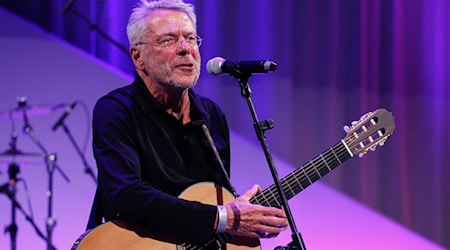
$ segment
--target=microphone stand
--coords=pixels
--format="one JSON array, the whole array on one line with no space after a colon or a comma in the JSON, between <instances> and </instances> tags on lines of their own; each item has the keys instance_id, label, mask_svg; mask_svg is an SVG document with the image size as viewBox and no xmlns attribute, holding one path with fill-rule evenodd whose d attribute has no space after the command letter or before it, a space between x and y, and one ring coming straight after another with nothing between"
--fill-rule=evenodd
<instances>
[{"instance_id":1,"label":"microphone stand","mask_svg":"<svg viewBox=\"0 0 450 250\"><path fill-rule=\"evenodd\" d=\"M62 122L61 125L63 128L63 129L69 138L69 139L73 145L76 151L82 160L83 164L84 164L85 168L84 172L90 176L91 176L95 183L97 183L97 180L92 170L92 168L88 163L83 153L77 144L69 129L65 124L66 123Z\"/></svg>"},{"instance_id":2,"label":"microphone stand","mask_svg":"<svg viewBox=\"0 0 450 250\"><path fill-rule=\"evenodd\" d=\"M269 120L259 121L251 98L252 93L249 85L248 80L251 76L251 74L242 72L236 70L230 74L237 79L241 90L241 94L246 100L252 117L254 122L254 127L257 137L260 142L264 152L267 161L279 195L281 204L284 209L292 232L291 236L293 241L286 246L280 246L275 248L275 250L285 250L296 249L306 250L306 247L303 241L302 237L300 233L297 229L289 206L285 195L280 182L276 168L269 150L268 144L266 138L265 131L274 128L273 120Z\"/></svg>"},{"instance_id":3,"label":"microphone stand","mask_svg":"<svg viewBox=\"0 0 450 250\"><path fill-rule=\"evenodd\" d=\"M9 182L3 185L2 184L1 192L5 192L12 202L11 213L11 224L5 228L5 233L9 231L11 243L11 249L14 250L17 248L16 242L16 238L18 229L16 222L16 208L18 207L16 202L14 202L15 200L16 188L17 179L17 175L20 171L20 169L18 165L14 163L12 163L8 165Z\"/></svg>"},{"instance_id":4,"label":"microphone stand","mask_svg":"<svg viewBox=\"0 0 450 250\"><path fill-rule=\"evenodd\" d=\"M9 182L0 186L0 193L5 193L11 201L13 206L12 219L12 224L5 228L5 232L8 231L10 232L11 242L11 249L15 250L17 246L16 244L16 240L17 226L15 222L15 210L17 209L23 214L27 221L31 223L32 226L35 230L40 238L44 239L47 243L47 239L42 232L35 223L32 217L27 214L22 207L15 197L15 185L16 183L12 184ZM11 166L12 171L13 173L19 170L18 166ZM55 250L57 248L52 245L51 249ZM9 176L13 179L14 177ZM7 171L10 172L10 170Z\"/></svg>"},{"instance_id":5,"label":"microphone stand","mask_svg":"<svg viewBox=\"0 0 450 250\"><path fill-rule=\"evenodd\" d=\"M8 182L0 186L0 193L4 193L10 199L12 204L11 217L11 224L5 228L5 233L8 232L10 233L11 245L11 249L14 250L17 248L17 240L16 242L18 228L16 222L16 210L18 209L24 216L28 222L30 222L33 227L37 233L42 239L47 240L47 239L40 230L35 223L32 217L27 214L19 203L16 198L16 193L17 191L16 186L18 181L17 174L20 173L20 168L18 164L13 161L9 164L8 168L9 180ZM18 152L16 144L17 142L17 134L13 131L11 137L10 146L10 150L13 154ZM51 249L56 249L53 245Z\"/></svg>"},{"instance_id":6,"label":"microphone stand","mask_svg":"<svg viewBox=\"0 0 450 250\"><path fill-rule=\"evenodd\" d=\"M24 126L23 130L40 149L44 153L45 157L45 161L49 177L48 182L48 188L47 192L48 200L48 215L46 223L47 239L47 250L53 250L52 241L52 233L57 220L52 216L53 210L53 174L55 169L59 171L59 172L66 181L71 182L68 178L57 164L56 161L56 155L48 152L40 142L37 137L34 131L29 122L26 112L26 99L22 97L19 101L19 108L22 108L23 115L24 121Z\"/></svg>"}]
</instances>

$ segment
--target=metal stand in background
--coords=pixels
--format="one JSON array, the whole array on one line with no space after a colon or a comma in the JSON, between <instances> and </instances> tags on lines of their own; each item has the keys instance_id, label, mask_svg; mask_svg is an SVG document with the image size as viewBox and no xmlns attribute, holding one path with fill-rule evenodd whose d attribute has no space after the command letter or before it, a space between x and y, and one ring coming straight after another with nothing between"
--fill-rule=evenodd
<instances>
[{"instance_id":1,"label":"metal stand in background","mask_svg":"<svg viewBox=\"0 0 450 250\"><path fill-rule=\"evenodd\" d=\"M85 168L84 171L87 174L93 179L95 183L97 183L97 179L93 172L92 168L88 163L83 153L80 148L77 144L69 129L65 124L66 123L62 122L61 125L62 126L65 133L66 133L69 138L75 149L82 161Z\"/></svg>"},{"instance_id":2,"label":"metal stand in background","mask_svg":"<svg viewBox=\"0 0 450 250\"><path fill-rule=\"evenodd\" d=\"M16 239L17 237L18 227L16 223L16 211L19 210L24 216L28 222L30 222L33 227L39 236L41 238L48 242L48 240L37 226L34 221L32 217L26 213L20 204L16 199L16 185L19 180L18 175L20 173L20 169L19 165L15 162L14 158L17 156L35 156L38 154L28 153L24 153L17 149L16 144L17 138L17 134L13 131L12 135L9 149L1 153L2 156L9 156L13 157L13 160L8 166L9 181L7 183L0 185L0 193L4 193L11 201L12 206L11 213L11 224L5 228L4 232L10 234L11 245L11 249L13 250L17 249L17 243ZM50 249L56 249L52 244Z\"/></svg>"},{"instance_id":3,"label":"metal stand in background","mask_svg":"<svg viewBox=\"0 0 450 250\"><path fill-rule=\"evenodd\" d=\"M66 133L79 156L84 164L85 170L84 172L90 175L96 184L97 180L93 172L84 155L80 148L76 142L69 129L66 125L65 122L66 119L76 106L78 102L76 101L69 106L68 106L66 110L63 114L56 122L52 127L52 131L56 131L59 127L63 127L65 133Z\"/></svg>"},{"instance_id":4,"label":"metal stand in background","mask_svg":"<svg viewBox=\"0 0 450 250\"><path fill-rule=\"evenodd\" d=\"M48 188L47 192L48 200L48 216L46 221L47 241L47 250L51 250L54 249L52 245L52 234L54 227L56 223L56 220L53 216L53 174L55 169L58 170L62 177L68 182L70 182L69 179L59 167L56 162L56 155L48 152L40 142L35 133L29 122L27 114L27 108L26 98L19 98L19 106L18 108L22 111L24 122L23 132L28 135L31 139L38 147L42 151L45 156L45 161L47 168L49 178L48 179Z\"/></svg>"},{"instance_id":5,"label":"metal stand in background","mask_svg":"<svg viewBox=\"0 0 450 250\"><path fill-rule=\"evenodd\" d=\"M9 181L4 188L7 195L11 200L12 205L11 210L11 224L5 228L5 232L9 232L10 236L11 245L11 249L14 250L17 248L16 239L18 228L16 222L16 208L18 207L16 202L14 202L15 200L16 188L17 179L17 175L20 171L19 167L16 163L11 163L8 167Z\"/></svg>"},{"instance_id":6,"label":"metal stand in background","mask_svg":"<svg viewBox=\"0 0 450 250\"><path fill-rule=\"evenodd\" d=\"M286 213L287 217L292 233L292 242L285 246L279 246L274 249L279 250L285 250L296 249L306 250L306 247L304 243L300 233L297 229L290 209L285 195L280 182L276 168L269 150L269 148L266 140L265 131L274 128L273 120L269 120L259 121L251 98L251 90L248 81L252 74L240 72L239 70L236 70L230 74L238 80L239 85L241 89L241 94L246 100L252 117L254 122L254 127L257 137L261 144L277 189L280 198L280 202Z\"/></svg>"}]
</instances>

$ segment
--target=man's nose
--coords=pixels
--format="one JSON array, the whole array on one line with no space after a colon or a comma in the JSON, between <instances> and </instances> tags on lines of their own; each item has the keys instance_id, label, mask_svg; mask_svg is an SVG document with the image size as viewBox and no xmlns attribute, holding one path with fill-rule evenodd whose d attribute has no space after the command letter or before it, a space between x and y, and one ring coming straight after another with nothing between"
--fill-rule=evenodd
<instances>
[{"instance_id":1,"label":"man's nose","mask_svg":"<svg viewBox=\"0 0 450 250\"><path fill-rule=\"evenodd\" d=\"M177 47L178 49L178 53L182 53L184 54L191 53L192 47L186 40L187 39L181 38L180 38L178 42L178 46Z\"/></svg>"}]
</instances>

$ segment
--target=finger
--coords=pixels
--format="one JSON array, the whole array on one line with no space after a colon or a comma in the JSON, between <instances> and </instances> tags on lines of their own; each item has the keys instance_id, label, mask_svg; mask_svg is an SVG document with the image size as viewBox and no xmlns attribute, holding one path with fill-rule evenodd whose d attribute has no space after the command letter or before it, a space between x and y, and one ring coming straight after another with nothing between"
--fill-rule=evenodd
<instances>
[{"instance_id":1,"label":"finger","mask_svg":"<svg viewBox=\"0 0 450 250\"><path fill-rule=\"evenodd\" d=\"M266 216L263 221L262 220L259 229L258 227L259 230L271 233L278 233L288 228L288 222L286 219L274 217L270 217Z\"/></svg>"},{"instance_id":2,"label":"finger","mask_svg":"<svg viewBox=\"0 0 450 250\"><path fill-rule=\"evenodd\" d=\"M288 226L287 224L273 224L271 225L265 225L268 227L264 229L268 231L269 232L280 232L285 230L289 227Z\"/></svg>"},{"instance_id":3,"label":"finger","mask_svg":"<svg viewBox=\"0 0 450 250\"><path fill-rule=\"evenodd\" d=\"M264 238L270 234L270 233L265 231L259 230L258 229L257 233L259 237Z\"/></svg>"},{"instance_id":4,"label":"finger","mask_svg":"<svg viewBox=\"0 0 450 250\"><path fill-rule=\"evenodd\" d=\"M263 212L265 216L272 216L280 218L286 218L286 214L284 210L278 208L270 207L264 207L264 211Z\"/></svg>"},{"instance_id":5,"label":"finger","mask_svg":"<svg viewBox=\"0 0 450 250\"><path fill-rule=\"evenodd\" d=\"M288 226L288 221L286 219L282 218L274 217L270 217L269 219L268 217L265 223L268 226L270 226L278 228L283 228Z\"/></svg>"},{"instance_id":6,"label":"finger","mask_svg":"<svg viewBox=\"0 0 450 250\"><path fill-rule=\"evenodd\" d=\"M261 190L260 186L255 184L252 188L246 191L240 198L246 201L248 201L257 194Z\"/></svg>"},{"instance_id":7,"label":"finger","mask_svg":"<svg viewBox=\"0 0 450 250\"><path fill-rule=\"evenodd\" d=\"M261 187L257 184L253 185L257 187L257 193L261 193L262 191Z\"/></svg>"},{"instance_id":8,"label":"finger","mask_svg":"<svg viewBox=\"0 0 450 250\"><path fill-rule=\"evenodd\" d=\"M259 234L260 237L273 237L273 235L277 235L278 234L285 230L286 230L287 227L268 226L267 226L261 226L259 231L257 232L264 232L264 234Z\"/></svg>"},{"instance_id":9,"label":"finger","mask_svg":"<svg viewBox=\"0 0 450 250\"><path fill-rule=\"evenodd\" d=\"M279 233L269 233L264 237L267 238L273 238L279 235Z\"/></svg>"},{"instance_id":10,"label":"finger","mask_svg":"<svg viewBox=\"0 0 450 250\"><path fill-rule=\"evenodd\" d=\"M257 235L261 238L271 238L275 237L279 235L279 233L274 233L263 231L257 231Z\"/></svg>"}]
</instances>

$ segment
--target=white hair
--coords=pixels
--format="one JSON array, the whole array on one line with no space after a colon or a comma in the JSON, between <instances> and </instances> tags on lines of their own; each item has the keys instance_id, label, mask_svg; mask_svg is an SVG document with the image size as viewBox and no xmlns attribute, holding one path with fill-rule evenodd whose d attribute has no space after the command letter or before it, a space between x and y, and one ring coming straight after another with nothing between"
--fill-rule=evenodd
<instances>
[{"instance_id":1,"label":"white hair","mask_svg":"<svg viewBox=\"0 0 450 250\"><path fill-rule=\"evenodd\" d=\"M196 27L196 16L193 4L186 3L181 0L141 0L137 7L132 10L127 26L127 34L130 45L138 44L145 36L148 31L147 23L145 19L149 14L156 10L164 9L173 10L177 10L186 13L193 23L194 27Z\"/></svg>"}]
</instances>

